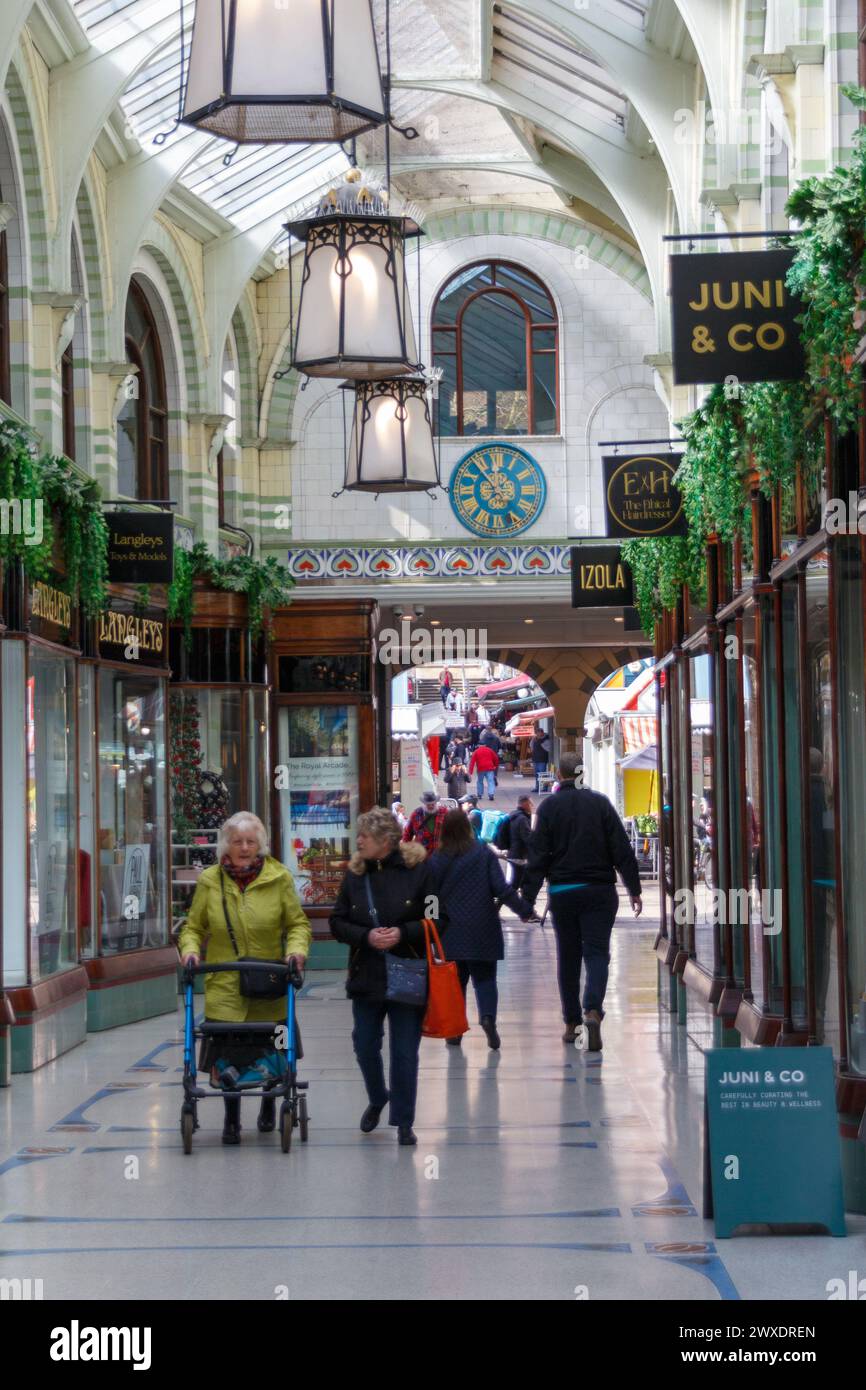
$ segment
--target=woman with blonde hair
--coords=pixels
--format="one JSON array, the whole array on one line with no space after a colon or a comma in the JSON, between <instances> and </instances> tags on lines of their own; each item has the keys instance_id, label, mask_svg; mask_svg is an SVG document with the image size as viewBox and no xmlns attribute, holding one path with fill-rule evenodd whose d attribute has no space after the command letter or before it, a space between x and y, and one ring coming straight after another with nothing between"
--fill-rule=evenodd
<instances>
[{"instance_id":1,"label":"woman with blonde hair","mask_svg":"<svg viewBox=\"0 0 866 1390\"><path fill-rule=\"evenodd\" d=\"M422 923L428 907L429 874L425 849L416 841L401 842L400 824L391 812L378 807L358 817L357 852L351 860L329 923L335 939L351 946L346 991L353 1002L353 1043L369 1100L359 1125L364 1134L377 1128L382 1110L389 1103L389 1123L398 1128L398 1142L403 1146L417 1143L413 1128L417 1088L418 1063L424 1007L387 999L386 952L395 957L425 959L425 937ZM385 1018L389 1024L390 1060L389 1088L385 1082L382 1052Z\"/></svg>"},{"instance_id":2,"label":"woman with blonde hair","mask_svg":"<svg viewBox=\"0 0 866 1390\"><path fill-rule=\"evenodd\" d=\"M217 843L218 863L204 870L199 879L187 919L177 943L184 964L199 965L203 941L207 937L207 962L214 965L244 957L292 962L303 971L313 935L288 870L268 853L267 834L262 821L250 812L239 812L222 824ZM250 999L241 994L239 973L228 971L205 976L205 1020L231 1023L284 1021L286 1017L286 994L276 999ZM203 1041L200 1068L210 1071L218 1055L234 1066L244 1066L261 1053L261 1044L234 1044L228 1049L215 1037ZM226 1096L223 1144L240 1143L240 1097ZM266 1096L262 1101L258 1122L261 1132L275 1129L275 1100Z\"/></svg>"}]
</instances>

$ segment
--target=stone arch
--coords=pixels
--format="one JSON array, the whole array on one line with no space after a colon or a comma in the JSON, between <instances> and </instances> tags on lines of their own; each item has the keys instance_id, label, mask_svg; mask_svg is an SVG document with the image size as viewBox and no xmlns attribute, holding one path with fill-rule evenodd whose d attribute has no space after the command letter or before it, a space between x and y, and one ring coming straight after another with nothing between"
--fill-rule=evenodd
<instances>
[{"instance_id":1,"label":"stone arch","mask_svg":"<svg viewBox=\"0 0 866 1390\"><path fill-rule=\"evenodd\" d=\"M29 420L31 387L30 368L32 330L31 312L30 233L27 214L27 200L14 117L5 97L0 104L0 188L2 200L12 208L5 225L8 261L9 297L11 406L22 417Z\"/></svg>"},{"instance_id":2,"label":"stone arch","mask_svg":"<svg viewBox=\"0 0 866 1390\"><path fill-rule=\"evenodd\" d=\"M604 520L600 513L592 517L592 503L594 498L599 507L603 491L600 483L601 461L594 444L597 417L606 405L618 396L631 392L645 393L648 399L647 414L658 412L663 417L666 413L656 391L652 369L642 364L623 363L593 378L585 385L581 410L585 419L583 447L584 451L584 474L586 481L586 500L582 503L576 503L576 507L583 506L586 512L585 529L587 534L596 534L592 524L601 525ZM574 520L576 533L581 533L585 527L577 525L578 519L575 515ZM669 418L662 428L670 431ZM640 427L635 425L635 435L630 432L629 437L635 437ZM662 437L660 432L646 437Z\"/></svg>"},{"instance_id":3,"label":"stone arch","mask_svg":"<svg viewBox=\"0 0 866 1390\"><path fill-rule=\"evenodd\" d=\"M260 353L260 342L257 322L248 298L245 293L234 310L231 321L238 357L240 419L238 432L240 440L253 442L258 436L259 414L258 361Z\"/></svg>"},{"instance_id":4,"label":"stone arch","mask_svg":"<svg viewBox=\"0 0 866 1390\"><path fill-rule=\"evenodd\" d=\"M90 340L90 355L93 361L105 361L108 357L108 326L106 286L109 282L107 277L108 263L104 232L104 228L95 213L95 201L86 175L80 186L76 201L76 219L79 231L82 260L82 269L88 305Z\"/></svg>"},{"instance_id":5,"label":"stone arch","mask_svg":"<svg viewBox=\"0 0 866 1390\"><path fill-rule=\"evenodd\" d=\"M533 678L548 697L555 711L555 731L560 740L571 749L578 750L587 706L599 684L622 666L650 655L651 645L648 638L645 646L536 648L520 647L488 649L489 659L509 666Z\"/></svg>"},{"instance_id":6,"label":"stone arch","mask_svg":"<svg viewBox=\"0 0 866 1390\"><path fill-rule=\"evenodd\" d=\"M50 270L48 220L45 199L45 182L48 165L43 156L44 143L39 137L33 115L29 81L18 66L10 62L7 78L7 90L21 174L20 188L28 232L29 250L29 276L27 282L32 290L48 289L50 285Z\"/></svg>"},{"instance_id":7,"label":"stone arch","mask_svg":"<svg viewBox=\"0 0 866 1390\"><path fill-rule=\"evenodd\" d=\"M203 411L206 390L205 363L211 350L207 333L201 297L173 238L159 222L155 220L142 242L141 249L150 253L160 269L170 294L179 332L180 358L183 364L186 393L186 409L191 412Z\"/></svg>"}]
</instances>

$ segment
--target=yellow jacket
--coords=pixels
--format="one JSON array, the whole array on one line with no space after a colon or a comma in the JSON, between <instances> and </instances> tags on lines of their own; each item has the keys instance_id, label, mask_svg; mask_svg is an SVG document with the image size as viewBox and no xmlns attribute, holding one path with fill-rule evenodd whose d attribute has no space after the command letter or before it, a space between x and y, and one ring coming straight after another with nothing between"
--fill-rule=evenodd
<instances>
[{"instance_id":1,"label":"yellow jacket","mask_svg":"<svg viewBox=\"0 0 866 1390\"><path fill-rule=\"evenodd\" d=\"M260 873L243 894L227 872L222 873L227 907L240 956L276 960L294 952L308 957L312 936L310 925L302 909L289 871L273 857L267 855ZM207 963L216 964L236 960L224 917L219 864L205 869L199 878L186 923L180 933L178 945L182 957L191 951L201 956L203 942L207 938ZM232 971L205 976L205 1018L238 1022L280 1021L286 1014L286 998L250 1001L240 994L238 974Z\"/></svg>"}]
</instances>

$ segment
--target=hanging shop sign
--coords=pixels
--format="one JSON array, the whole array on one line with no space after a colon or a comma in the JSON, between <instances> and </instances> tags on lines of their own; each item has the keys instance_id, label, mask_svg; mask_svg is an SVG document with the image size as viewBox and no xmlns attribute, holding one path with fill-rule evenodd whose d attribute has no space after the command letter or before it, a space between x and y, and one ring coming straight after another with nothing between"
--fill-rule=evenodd
<instances>
[{"instance_id":1,"label":"hanging shop sign","mask_svg":"<svg viewBox=\"0 0 866 1390\"><path fill-rule=\"evenodd\" d=\"M55 582L39 580L33 583L29 592L29 603L28 626L32 634L51 641L65 643L72 638L75 613L71 596L59 588Z\"/></svg>"},{"instance_id":2,"label":"hanging shop sign","mask_svg":"<svg viewBox=\"0 0 866 1390\"><path fill-rule=\"evenodd\" d=\"M633 579L631 571L622 558L621 547L617 545L581 546L571 548L572 608L620 608L633 605Z\"/></svg>"},{"instance_id":3,"label":"hanging shop sign","mask_svg":"<svg viewBox=\"0 0 866 1390\"><path fill-rule=\"evenodd\" d=\"M605 489L606 533L608 537L623 538L686 535L687 526L680 493L673 480L681 461L681 455L675 453L606 456L603 460Z\"/></svg>"},{"instance_id":4,"label":"hanging shop sign","mask_svg":"<svg viewBox=\"0 0 866 1390\"><path fill-rule=\"evenodd\" d=\"M673 325L674 384L729 384L802 379L806 367L798 316L803 310L802 301L787 288L786 277L794 259L794 251L780 250L682 255L670 257L670 273Z\"/></svg>"},{"instance_id":5,"label":"hanging shop sign","mask_svg":"<svg viewBox=\"0 0 866 1390\"><path fill-rule=\"evenodd\" d=\"M171 583L173 578L174 520L170 513L121 512L109 514L106 518L109 533L108 550L109 582L141 584Z\"/></svg>"},{"instance_id":6,"label":"hanging shop sign","mask_svg":"<svg viewBox=\"0 0 866 1390\"><path fill-rule=\"evenodd\" d=\"M154 666L164 666L167 661L167 625L164 617L144 615L112 609L102 610L98 618L98 632L99 654L111 660L131 662Z\"/></svg>"},{"instance_id":7,"label":"hanging shop sign","mask_svg":"<svg viewBox=\"0 0 866 1390\"><path fill-rule=\"evenodd\" d=\"M818 1224L835 1236L846 1235L832 1050L828 1047L791 1048L715 1049L706 1052L706 1103L704 1216L714 1216L717 1237L728 1237L742 1224Z\"/></svg>"}]
</instances>

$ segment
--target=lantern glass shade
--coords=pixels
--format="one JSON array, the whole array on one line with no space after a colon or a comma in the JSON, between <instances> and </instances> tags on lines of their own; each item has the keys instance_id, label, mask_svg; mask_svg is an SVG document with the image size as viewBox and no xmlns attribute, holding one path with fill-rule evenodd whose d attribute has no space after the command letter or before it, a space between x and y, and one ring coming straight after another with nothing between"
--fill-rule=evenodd
<instances>
[{"instance_id":1,"label":"lantern glass shade","mask_svg":"<svg viewBox=\"0 0 866 1390\"><path fill-rule=\"evenodd\" d=\"M418 356L404 262L404 241L407 219L392 217L349 217L339 214L289 228L307 239L294 353L294 367L310 376L329 377L339 376L359 380L381 379L418 371Z\"/></svg>"},{"instance_id":2,"label":"lantern glass shade","mask_svg":"<svg viewBox=\"0 0 866 1390\"><path fill-rule=\"evenodd\" d=\"M426 490L440 485L439 474L428 401L426 380L418 378L397 378L392 380L358 383L354 390L354 413L346 468L345 489L377 493Z\"/></svg>"},{"instance_id":3,"label":"lantern glass shade","mask_svg":"<svg viewBox=\"0 0 866 1390\"><path fill-rule=\"evenodd\" d=\"M370 0L196 0L183 121L238 143L300 143L344 141L386 122L386 106Z\"/></svg>"}]
</instances>

